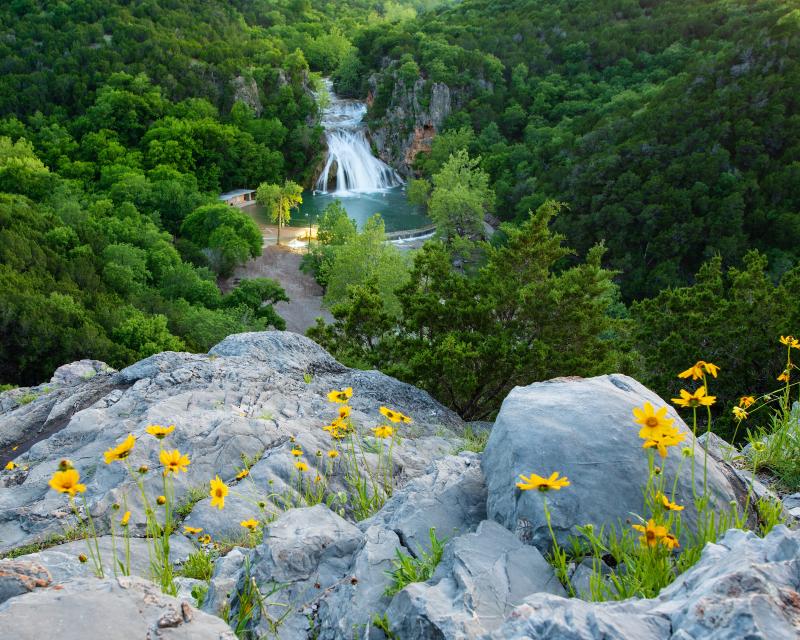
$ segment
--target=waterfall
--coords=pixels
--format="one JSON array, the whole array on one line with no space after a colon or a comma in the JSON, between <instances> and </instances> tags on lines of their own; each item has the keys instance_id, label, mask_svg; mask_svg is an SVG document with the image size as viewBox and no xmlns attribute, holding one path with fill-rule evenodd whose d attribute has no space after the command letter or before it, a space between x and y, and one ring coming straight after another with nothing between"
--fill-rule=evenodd
<instances>
[{"instance_id":1,"label":"waterfall","mask_svg":"<svg viewBox=\"0 0 800 640\"><path fill-rule=\"evenodd\" d=\"M329 105L324 109L321 122L325 130L328 149L326 163L316 185L316 190L323 193L329 193L328 187L331 177L331 170L335 162L335 191L329 192L338 195L347 195L351 193L369 193L401 185L403 181L397 172L372 154L362 122L363 117L366 112L366 105L362 102L340 98L333 93L330 80L325 79L325 84L330 96Z\"/></svg>"}]
</instances>

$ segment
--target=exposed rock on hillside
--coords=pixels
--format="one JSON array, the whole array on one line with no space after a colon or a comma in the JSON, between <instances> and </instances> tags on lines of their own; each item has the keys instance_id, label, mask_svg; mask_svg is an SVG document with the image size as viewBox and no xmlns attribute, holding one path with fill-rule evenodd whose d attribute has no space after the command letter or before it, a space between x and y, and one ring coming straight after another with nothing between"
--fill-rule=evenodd
<instances>
[{"instance_id":1,"label":"exposed rock on hillside","mask_svg":"<svg viewBox=\"0 0 800 640\"><path fill-rule=\"evenodd\" d=\"M800 534L779 526L763 539L738 530L731 530L718 543L707 546L699 563L680 577L654 600L629 600L611 603L587 603L577 599L567 599L541 594L531 596L512 613L505 625L490 636L494 640L594 640L600 637L610 640L628 640L632 638L650 638L736 640L747 638L769 640L790 640L800 636Z\"/></svg>"},{"instance_id":2,"label":"exposed rock on hillside","mask_svg":"<svg viewBox=\"0 0 800 640\"><path fill-rule=\"evenodd\" d=\"M325 395L333 388L353 387L352 416L362 424L378 424L378 408L386 404L415 418L394 453L395 475L400 485L423 472L433 459L451 452L464 425L458 417L422 391L380 373L347 369L309 339L285 331L233 335L204 355L170 352L158 354L116 373L99 373L80 383L48 391L24 406L6 399L10 391L0 397L0 433L11 431L18 451L3 450L14 458L19 468L2 474L0 492L0 552L61 533L73 519L63 497L48 489L48 480L63 457L71 460L87 487L86 496L93 515L101 521L112 504L126 495L132 512L131 527L142 536L145 520L136 487L123 464L105 465L101 454L131 433L139 439L129 462L134 469L157 460L159 443L144 433L148 424L177 425L169 444L190 456L188 472L176 477L177 502L189 499L188 489L195 487L207 496L209 479L218 474L226 482L233 482L244 456L259 460L251 469L254 478L278 492L292 491L293 462L289 450L296 444L308 453L310 468L325 463L313 453L328 450L329 438L321 428L337 414ZM204 511L208 501L202 502L187 523L201 522L211 535L241 534L237 516L253 517L255 508L244 500L229 500L230 513ZM161 480L153 472L145 477L149 494L158 495ZM25 433L38 434L44 428L45 438L26 450ZM332 490L343 490L341 478L334 477ZM249 482L240 487L245 495Z\"/></svg>"},{"instance_id":3,"label":"exposed rock on hillside","mask_svg":"<svg viewBox=\"0 0 800 640\"><path fill-rule=\"evenodd\" d=\"M9 600L0 606L0 618L5 636L22 639L43 638L57 638L61 640L129 640L133 638L160 638L166 640L236 640L235 636L228 625L218 618L196 610L187 603L162 594L154 584L137 577L121 577L117 579L98 580L93 578L79 579L55 589L40 589Z\"/></svg>"},{"instance_id":4,"label":"exposed rock on hillside","mask_svg":"<svg viewBox=\"0 0 800 640\"><path fill-rule=\"evenodd\" d=\"M595 604L568 597L544 555L549 546L541 493L516 489L518 474L561 472L573 484L547 495L556 533L563 542L575 523L614 524L642 511L642 492L648 465L630 409L647 401L660 408L667 403L628 377L616 375L587 379L560 379L516 389L506 398L483 454L460 452L464 422L424 392L377 372L347 369L309 339L283 331L232 335L206 354L160 353L117 372L91 361L60 368L49 385L0 394L0 436L8 443L2 451L17 467L0 473L0 549L24 556L0 561L0 620L9 636L75 638L233 638L230 627L214 616L223 614L240 633L291 640L472 639L716 638L795 638L800 630L800 533L779 526L765 540L745 532L729 531L719 544L707 546L699 563L654 599ZM188 572L175 581L180 598L168 598L140 577L112 579L114 546L106 528L115 503L126 499L131 512L131 573L149 578L150 568L142 506L124 463L103 464L102 452L132 433L137 439L128 464L154 466L145 477L147 494L161 493L161 478L155 463L160 443L144 432L150 424L177 425L164 444L189 455L188 473L175 476L180 525L170 538L171 559L177 572L200 547L198 539L182 535L183 525L200 528L220 543L202 577ZM321 428L338 413L327 392L352 386L351 419L363 427L380 424L378 408L385 405L414 418L413 424L398 424L402 437L393 444L393 492L381 509L358 523L343 473L327 463L330 435ZM82 540L47 547L75 520L63 496L48 489L48 480L62 458L70 458L86 486L87 503L100 532L99 545L107 579L91 577L91 563L81 564L76 557L86 549ZM693 527L691 466L695 465L695 488L702 491L703 455L684 423L670 410L695 458L681 458L677 450L666 459L665 474L679 473L677 500L685 504L686 528ZM742 498L743 482L712 457L708 459L708 484L714 505L721 509ZM291 449L302 449L310 480L320 471L330 485L326 500L310 507L302 496ZM423 560L432 554L431 528L440 542L441 559L417 582L393 574L401 557ZM222 511L209 505L208 480L218 473L232 488ZM377 439L369 437L356 469L363 474L377 463ZM263 538L243 536L240 521L255 517L263 520ZM587 586L586 564L575 569L575 582ZM189 602L202 597L210 573L200 613ZM787 512L798 507L797 496L787 499Z\"/></svg>"},{"instance_id":5,"label":"exposed rock on hillside","mask_svg":"<svg viewBox=\"0 0 800 640\"><path fill-rule=\"evenodd\" d=\"M377 126L370 127L370 132L381 159L405 175L410 175L414 159L419 152L429 150L432 141L447 117L457 105L457 93L451 90L447 84L428 82L420 78L411 84L399 78L394 78L394 86L385 112ZM374 76L370 79L371 95L378 93L380 77Z\"/></svg>"}]
</instances>

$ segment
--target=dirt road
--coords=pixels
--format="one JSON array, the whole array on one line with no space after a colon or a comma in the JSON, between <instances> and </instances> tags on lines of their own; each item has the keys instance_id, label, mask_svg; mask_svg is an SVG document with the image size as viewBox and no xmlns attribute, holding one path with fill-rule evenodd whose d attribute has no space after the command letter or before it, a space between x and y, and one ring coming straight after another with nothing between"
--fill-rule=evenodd
<instances>
[{"instance_id":1,"label":"dirt road","mask_svg":"<svg viewBox=\"0 0 800 640\"><path fill-rule=\"evenodd\" d=\"M272 244L265 246L262 255L237 268L231 278L220 283L221 289L226 292L233 288L238 281L245 278L265 277L274 279L282 285L291 302L279 302L275 308L279 315L285 319L287 330L302 334L310 327L314 325L317 317L322 317L328 322L332 322L333 318L327 309L322 308L322 290L313 277L301 272L299 268L302 255L283 247Z\"/></svg>"}]
</instances>

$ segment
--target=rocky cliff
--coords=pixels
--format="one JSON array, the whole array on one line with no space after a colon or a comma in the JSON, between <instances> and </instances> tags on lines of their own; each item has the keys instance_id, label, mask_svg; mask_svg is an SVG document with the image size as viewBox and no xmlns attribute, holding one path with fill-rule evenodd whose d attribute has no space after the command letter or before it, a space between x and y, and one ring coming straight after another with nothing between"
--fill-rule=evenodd
<instances>
[{"instance_id":1,"label":"rocky cliff","mask_svg":"<svg viewBox=\"0 0 800 640\"><path fill-rule=\"evenodd\" d=\"M515 389L505 401L482 454L465 450L464 422L424 392L377 372L348 369L304 336L282 332L232 335L206 354L161 353L117 372L93 360L63 366L47 385L0 394L0 442L7 467L0 477L0 548L8 557L0 562L0 621L10 638L233 638L330 639L468 639L795 638L800 631L800 533L779 525L765 538L734 529L705 549L699 562L653 600L594 603L568 595L547 559L551 542L540 492L522 492L514 486L520 474L557 470L571 478L570 488L547 495L554 536L563 541L577 524L612 525L642 509L641 487L650 472L631 420L631 408L646 402L666 406L660 398L625 375L555 380ZM170 537L170 557L177 573L177 597L162 595L152 583L145 511L129 469L154 468L142 477L145 492L160 493L164 477L155 471L162 446L188 455L187 472L175 474L176 522ZM94 578L89 564L77 560L87 545L74 537L75 515L64 496L47 487L51 475L67 458L86 486L77 514L95 523L105 578ZM683 463L669 459L662 470L677 477L674 500L689 505L703 474L704 453L676 412L669 408L687 449ZM706 471L710 500L718 509L745 501L745 485L725 462L709 457ZM432 528L444 545L435 572L394 592L390 588L398 553L420 558L433 551ZM379 427L364 429L363 448L352 467L328 451L348 452L336 433L345 423L371 427L385 423L398 431L388 458ZM353 490L377 468L390 480L385 503L362 518ZM130 509L130 576L115 576L121 541L109 535L117 503ZM136 440L126 463L104 463L102 454L130 435ZM230 488L223 509L215 508L208 487L215 474ZM211 560L210 577L191 577L187 567L198 554ZM147 432L153 424L176 426L162 443ZM586 584L586 566L570 565L572 585ZM248 519L260 520L259 536L241 535ZM696 526L696 515L688 505L684 521L688 533ZM350 414L343 423L335 419L345 405Z\"/></svg>"},{"instance_id":2,"label":"rocky cliff","mask_svg":"<svg viewBox=\"0 0 800 640\"><path fill-rule=\"evenodd\" d=\"M370 129L371 137L381 159L405 176L411 175L413 162L418 153L429 150L433 139L447 117L460 104L462 92L443 83L432 82L419 78L413 81L403 79L390 71L370 77L370 92L367 103L371 106L370 119Z\"/></svg>"}]
</instances>

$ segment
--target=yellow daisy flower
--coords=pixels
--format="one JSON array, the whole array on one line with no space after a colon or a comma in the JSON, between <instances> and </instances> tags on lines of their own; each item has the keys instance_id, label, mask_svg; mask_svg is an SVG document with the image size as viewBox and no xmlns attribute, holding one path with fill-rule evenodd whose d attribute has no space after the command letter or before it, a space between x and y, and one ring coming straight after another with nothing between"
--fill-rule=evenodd
<instances>
[{"instance_id":1,"label":"yellow daisy flower","mask_svg":"<svg viewBox=\"0 0 800 640\"><path fill-rule=\"evenodd\" d=\"M225 498L228 494L229 490L222 480L221 480L218 475L210 481L210 485L211 507L216 507L221 510L224 508Z\"/></svg>"},{"instance_id":2,"label":"yellow daisy flower","mask_svg":"<svg viewBox=\"0 0 800 640\"><path fill-rule=\"evenodd\" d=\"M160 455L160 462L165 468L165 472L177 474L179 472L187 472L186 468L190 463L188 456L180 453L177 449L171 451L161 450Z\"/></svg>"},{"instance_id":3,"label":"yellow daisy flower","mask_svg":"<svg viewBox=\"0 0 800 640\"><path fill-rule=\"evenodd\" d=\"M571 486L568 478L564 477L559 478L559 472L553 472L547 479L536 474L532 474L528 477L520 475L521 482L516 483L517 487L522 490L533 490L535 489L540 491L559 490L563 487Z\"/></svg>"},{"instance_id":4,"label":"yellow daisy flower","mask_svg":"<svg viewBox=\"0 0 800 640\"><path fill-rule=\"evenodd\" d=\"M351 386L347 388L342 390L334 390L329 392L327 396L328 400L335 403L345 404L349 401L352 396L353 391Z\"/></svg>"},{"instance_id":5,"label":"yellow daisy flower","mask_svg":"<svg viewBox=\"0 0 800 640\"><path fill-rule=\"evenodd\" d=\"M664 538L668 535L666 527L657 525L653 519L650 519L645 526L636 524L631 525L634 529L644 534L640 539L641 544L646 545L649 547L654 547L658 544L659 540Z\"/></svg>"},{"instance_id":6,"label":"yellow daisy flower","mask_svg":"<svg viewBox=\"0 0 800 640\"><path fill-rule=\"evenodd\" d=\"M123 460L127 458L132 451L135 444L135 437L130 433L127 438L121 443L115 447L111 448L104 453L104 460L107 465L116 460Z\"/></svg>"},{"instance_id":7,"label":"yellow daisy flower","mask_svg":"<svg viewBox=\"0 0 800 640\"><path fill-rule=\"evenodd\" d=\"M152 435L156 438L160 440L164 439L168 435L174 431L176 425L170 425L166 427L159 425L148 425L145 430L148 434Z\"/></svg>"},{"instance_id":8,"label":"yellow daisy flower","mask_svg":"<svg viewBox=\"0 0 800 640\"><path fill-rule=\"evenodd\" d=\"M674 404L687 408L693 408L701 406L710 406L714 404L716 400L716 396L708 396L705 386L701 386L693 393L683 389L680 390L680 398L673 398L671 399Z\"/></svg>"},{"instance_id":9,"label":"yellow daisy flower","mask_svg":"<svg viewBox=\"0 0 800 640\"><path fill-rule=\"evenodd\" d=\"M394 432L394 428L389 425L382 425L372 429L376 437L381 439L391 437Z\"/></svg>"},{"instance_id":10,"label":"yellow daisy flower","mask_svg":"<svg viewBox=\"0 0 800 640\"><path fill-rule=\"evenodd\" d=\"M692 367L678 374L678 377L683 378L688 378L690 377L694 380L703 379L704 374L709 374L716 378L719 370L719 367L711 363L700 360L695 363Z\"/></svg>"},{"instance_id":11,"label":"yellow daisy flower","mask_svg":"<svg viewBox=\"0 0 800 640\"><path fill-rule=\"evenodd\" d=\"M666 495L660 494L660 498L662 505L666 510L681 511L685 508L682 506L670 501Z\"/></svg>"},{"instance_id":12,"label":"yellow daisy flower","mask_svg":"<svg viewBox=\"0 0 800 640\"><path fill-rule=\"evenodd\" d=\"M666 418L667 407L661 407L656 411L650 403L646 402L642 408L637 407L633 408L634 422L642 426L642 428L639 433L639 437L643 439L651 439L655 436L661 433L666 429L672 428L674 421L672 418Z\"/></svg>"},{"instance_id":13,"label":"yellow daisy flower","mask_svg":"<svg viewBox=\"0 0 800 640\"><path fill-rule=\"evenodd\" d=\"M48 485L53 489L59 492L69 494L72 498L78 493L82 493L86 491L86 486L80 483L80 473L75 469L70 469L63 471L56 471L51 478Z\"/></svg>"}]
</instances>

